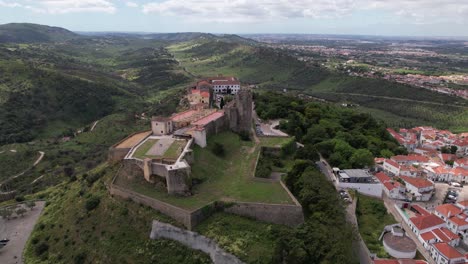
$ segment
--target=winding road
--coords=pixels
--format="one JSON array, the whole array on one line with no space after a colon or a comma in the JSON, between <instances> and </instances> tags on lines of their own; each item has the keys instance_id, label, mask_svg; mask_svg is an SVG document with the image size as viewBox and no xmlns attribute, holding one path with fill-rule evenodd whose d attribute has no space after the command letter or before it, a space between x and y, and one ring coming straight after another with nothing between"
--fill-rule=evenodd
<instances>
[{"instance_id":1,"label":"winding road","mask_svg":"<svg viewBox=\"0 0 468 264\"><path fill-rule=\"evenodd\" d=\"M17 178L23 175L30 170L39 164L42 160L45 155L45 152L41 151L39 151L40 156L39 156L33 164L32 166L20 173L10 177L5 180L1 182L0 183L0 187L5 183L9 181Z\"/></svg>"}]
</instances>

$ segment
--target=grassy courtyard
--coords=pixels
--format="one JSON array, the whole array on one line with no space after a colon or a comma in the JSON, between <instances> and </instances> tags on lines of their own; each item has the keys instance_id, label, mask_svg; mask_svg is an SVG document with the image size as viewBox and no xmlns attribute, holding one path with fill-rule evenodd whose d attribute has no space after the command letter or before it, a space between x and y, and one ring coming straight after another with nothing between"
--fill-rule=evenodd
<instances>
[{"instance_id":1,"label":"grassy courtyard","mask_svg":"<svg viewBox=\"0 0 468 264\"><path fill-rule=\"evenodd\" d=\"M153 146L159 142L159 140L157 139L149 139L141 145L135 152L133 155L134 158L143 159L147 158L156 159L162 159L160 158L169 159L177 159L181 153L187 142L183 140L175 140L164 153L163 155L152 155L148 154L148 152Z\"/></svg>"},{"instance_id":2,"label":"grassy courtyard","mask_svg":"<svg viewBox=\"0 0 468 264\"><path fill-rule=\"evenodd\" d=\"M244 141L240 140L239 136L230 132L226 132L221 134L210 137L206 148L194 147L195 163L192 167L192 175L194 180L199 183L194 185L192 189L193 195L189 197L179 197L168 195L164 187L157 187L142 180L129 182L123 177L119 177L117 184L129 187L136 191L148 196L162 200L187 209L196 209L216 200L233 201L258 202L285 204L292 203L292 201L287 193L279 182L271 183L257 182L252 179L256 159L261 145L268 146L282 145L290 140L289 138L261 138L261 142L258 146L252 141ZM224 146L225 154L223 157L216 156L211 150L216 141Z\"/></svg>"}]
</instances>

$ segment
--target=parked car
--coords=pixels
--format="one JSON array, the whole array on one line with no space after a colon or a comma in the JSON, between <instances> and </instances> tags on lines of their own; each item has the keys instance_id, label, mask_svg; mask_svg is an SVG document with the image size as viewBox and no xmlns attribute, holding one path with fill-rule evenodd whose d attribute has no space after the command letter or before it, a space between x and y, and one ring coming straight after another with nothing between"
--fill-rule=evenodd
<instances>
[{"instance_id":1,"label":"parked car","mask_svg":"<svg viewBox=\"0 0 468 264\"><path fill-rule=\"evenodd\" d=\"M456 182L451 182L448 184L454 187L462 187L462 185L460 183Z\"/></svg>"}]
</instances>

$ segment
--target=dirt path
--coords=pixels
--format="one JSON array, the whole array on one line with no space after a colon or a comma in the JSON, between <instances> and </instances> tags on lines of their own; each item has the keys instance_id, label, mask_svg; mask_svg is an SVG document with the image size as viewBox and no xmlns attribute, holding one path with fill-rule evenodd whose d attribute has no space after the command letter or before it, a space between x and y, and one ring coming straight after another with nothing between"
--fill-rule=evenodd
<instances>
[{"instance_id":1,"label":"dirt path","mask_svg":"<svg viewBox=\"0 0 468 264\"><path fill-rule=\"evenodd\" d=\"M45 152L41 151L39 151L40 156L38 158L33 164L31 167L20 173L8 178L2 182L0 183L0 187L5 183L13 179L15 179L23 175L30 170L39 164L42 160L45 155Z\"/></svg>"},{"instance_id":2,"label":"dirt path","mask_svg":"<svg viewBox=\"0 0 468 264\"><path fill-rule=\"evenodd\" d=\"M5 264L19 264L23 263L23 259L22 255L27 241L44 207L45 203L46 202L40 201L36 203L36 207L32 211L28 210L23 217L19 217L12 219L8 220L0 219L0 226L4 227L5 231L0 234L2 238L4 237L10 240L6 246L0 250L0 263Z\"/></svg>"},{"instance_id":3,"label":"dirt path","mask_svg":"<svg viewBox=\"0 0 468 264\"><path fill-rule=\"evenodd\" d=\"M98 120L94 122L90 130L91 133L95 128L97 124L98 124L100 120Z\"/></svg>"}]
</instances>

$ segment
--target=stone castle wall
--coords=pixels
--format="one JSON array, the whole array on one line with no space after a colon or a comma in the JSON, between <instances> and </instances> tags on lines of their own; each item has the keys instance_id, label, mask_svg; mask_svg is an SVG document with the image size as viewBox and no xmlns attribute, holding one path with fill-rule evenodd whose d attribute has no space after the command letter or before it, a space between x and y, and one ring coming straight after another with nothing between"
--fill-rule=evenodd
<instances>
[{"instance_id":1,"label":"stone castle wall","mask_svg":"<svg viewBox=\"0 0 468 264\"><path fill-rule=\"evenodd\" d=\"M196 250L200 250L208 254L212 260L214 264L239 264L244 263L232 254L226 252L218 246L216 242L206 237L194 232L189 231L176 227L175 226L157 221L153 221L150 237L152 239L164 238L174 240L179 242L191 248Z\"/></svg>"},{"instance_id":2,"label":"stone castle wall","mask_svg":"<svg viewBox=\"0 0 468 264\"><path fill-rule=\"evenodd\" d=\"M289 226L294 227L303 223L304 223L304 217L301 206L295 205L272 204L240 202L236 202L229 207L224 209L225 212L252 218L262 221L276 224L280 224Z\"/></svg>"},{"instance_id":3,"label":"stone castle wall","mask_svg":"<svg viewBox=\"0 0 468 264\"><path fill-rule=\"evenodd\" d=\"M135 202L141 204L148 206L170 217L190 229L193 227L190 224L190 212L186 210L180 208L156 199L151 198L113 184L112 183L109 189L111 195L115 195L120 197L124 199L130 199Z\"/></svg>"}]
</instances>

